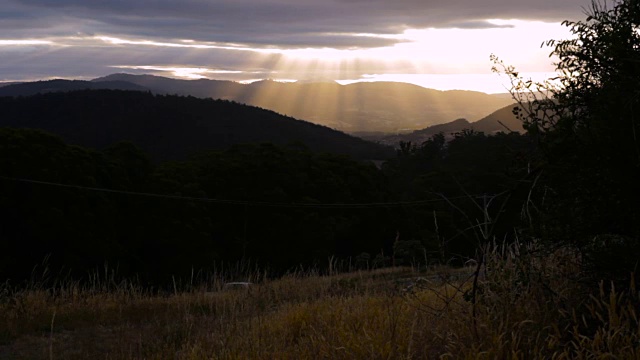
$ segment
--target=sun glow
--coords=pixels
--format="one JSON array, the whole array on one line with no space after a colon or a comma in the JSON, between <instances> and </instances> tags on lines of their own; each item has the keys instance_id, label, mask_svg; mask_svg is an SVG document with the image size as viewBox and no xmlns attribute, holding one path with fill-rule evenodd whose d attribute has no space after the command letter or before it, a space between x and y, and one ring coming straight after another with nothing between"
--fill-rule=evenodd
<instances>
[{"instance_id":1,"label":"sun glow","mask_svg":"<svg viewBox=\"0 0 640 360\"><path fill-rule=\"evenodd\" d=\"M352 80L338 80L337 82L344 85L360 82L375 82L379 81L411 83L422 87L444 91L459 90L479 91L491 94L506 93L510 91L511 87L511 83L509 78L505 76L499 76L490 72L489 74L365 74L362 79ZM519 74L523 79L535 82L542 82L556 75L552 72L527 72Z\"/></svg>"},{"instance_id":2,"label":"sun glow","mask_svg":"<svg viewBox=\"0 0 640 360\"><path fill-rule=\"evenodd\" d=\"M394 81L407 82L426 87L444 90L460 89L481 91L489 93L506 92L510 87L509 81L492 73L489 56L494 53L517 67L525 77L539 82L553 76L555 60L549 58L550 49L539 46L546 40L568 38L571 33L559 24L534 21L491 19L489 23L497 26L483 29L409 29L398 35L382 35L400 41L393 46L365 49L340 49L328 48L290 49L280 50L282 57L273 69L275 73L282 74L290 78L304 79L317 78L335 80L343 84L361 81Z\"/></svg>"},{"instance_id":3,"label":"sun glow","mask_svg":"<svg viewBox=\"0 0 640 360\"><path fill-rule=\"evenodd\" d=\"M491 93L504 91L509 84L491 72L490 54L495 54L534 80L542 80L554 72L553 60L548 57L550 50L539 46L548 39L562 39L571 37L568 29L560 24L518 20L492 19L488 23L497 26L480 29L446 28L409 29L397 34L323 34L329 36L378 38L395 41L394 45L371 48L294 48L280 47L276 44L264 45L200 41L192 39L156 39L130 38L103 34L45 38L41 39L2 39L0 45L13 52L33 52L33 56L45 56L49 54L62 54L57 49L76 54L85 51L92 54L102 54L104 48L118 48L118 58L102 66L136 70L144 70L185 79L198 79L207 78L248 82L256 79L334 81L344 84L361 81L399 81L442 90L459 89L483 91ZM130 51L130 58L121 58Z\"/></svg>"},{"instance_id":4,"label":"sun glow","mask_svg":"<svg viewBox=\"0 0 640 360\"><path fill-rule=\"evenodd\" d=\"M219 69L215 66L166 65L162 66L115 66L122 68L163 72L179 78L192 79L210 78L221 79L231 79L248 83L260 78L268 78L278 81L300 80L337 81L342 84L364 81L387 81L406 82L429 88L441 90L471 90L489 93L503 93L510 89L509 79L492 73L489 55L495 53L509 63L516 65L524 77L536 81L543 81L553 76L553 59L548 58L549 49L540 48L541 42L553 38L568 38L569 32L558 24L527 21L494 19L488 21L499 27L482 29L409 29L398 35L379 35L383 37L396 39L400 42L392 46L364 49L308 48L298 49L258 49L243 45L201 43L191 40L182 40L175 42L163 42L144 40L134 40L103 36L95 37L101 41L116 45L127 45L184 48L188 51L203 51L221 49L247 51L243 57L248 70ZM359 34L364 37L372 34Z\"/></svg>"},{"instance_id":5,"label":"sun glow","mask_svg":"<svg viewBox=\"0 0 640 360\"><path fill-rule=\"evenodd\" d=\"M305 48L291 49L271 47L263 48L248 45L221 43L205 43L192 40L163 41L137 40L106 36L95 36L99 41L122 46L132 45L191 49L195 51L218 50L238 50L248 52L244 59L255 58L257 72L275 80L295 79L302 80L334 80L344 83L363 81L400 81L443 90L462 89L490 92L503 92L508 85L491 72L490 54L496 54L535 80L541 80L553 72L553 61L548 58L549 49L541 49L540 45L543 41L554 38L567 38L568 32L560 24L517 20L491 19L489 23L497 26L483 29L463 29L459 28L441 29L409 29L400 34L375 35L371 34L346 34L350 36L379 37L399 41L391 46L372 48L340 49L336 48ZM190 66L169 65L165 66L139 66L135 68L162 71L177 77L195 79L232 74L238 75L244 72L209 70L217 66ZM235 80L244 81L253 80L255 76L244 78L237 76Z\"/></svg>"},{"instance_id":6,"label":"sun glow","mask_svg":"<svg viewBox=\"0 0 640 360\"><path fill-rule=\"evenodd\" d=\"M210 69L211 68L193 67L167 66L138 66L116 65L112 68L130 69L135 70L146 70L164 72L168 72L176 77L188 79L199 79L208 78L208 75L231 74L241 74L245 72L234 70Z\"/></svg>"}]
</instances>

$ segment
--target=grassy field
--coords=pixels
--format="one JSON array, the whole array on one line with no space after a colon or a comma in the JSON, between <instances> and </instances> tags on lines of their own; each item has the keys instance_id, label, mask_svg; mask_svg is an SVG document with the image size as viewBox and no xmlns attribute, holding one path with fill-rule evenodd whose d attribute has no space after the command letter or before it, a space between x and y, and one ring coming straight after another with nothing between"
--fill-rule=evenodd
<instances>
[{"instance_id":1,"label":"grassy field","mask_svg":"<svg viewBox=\"0 0 640 360\"><path fill-rule=\"evenodd\" d=\"M35 282L25 289L12 290L5 286L0 292L0 359L402 359L465 358L469 359L594 358L640 358L640 329L636 315L637 297L602 289L589 297L571 283L572 262L566 260L573 255L556 253L533 259L514 258L512 250L496 249L488 259L488 269L479 280L474 301L472 269L434 269L418 272L410 268L393 268L328 275L301 272L274 279L255 274L251 280L256 282L247 290L223 290L223 279L213 276L199 284L177 285L172 291L162 293L149 291L129 282L97 278L84 285L68 282L46 288Z\"/></svg>"}]
</instances>

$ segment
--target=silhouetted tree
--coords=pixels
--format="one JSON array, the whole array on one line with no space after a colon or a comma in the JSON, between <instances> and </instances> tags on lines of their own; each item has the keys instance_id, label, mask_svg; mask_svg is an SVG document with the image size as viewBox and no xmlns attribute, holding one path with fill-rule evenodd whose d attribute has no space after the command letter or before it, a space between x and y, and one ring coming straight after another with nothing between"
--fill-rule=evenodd
<instances>
[{"instance_id":1,"label":"silhouetted tree","mask_svg":"<svg viewBox=\"0 0 640 360\"><path fill-rule=\"evenodd\" d=\"M552 40L546 43L553 48L551 55L560 58L556 65L558 74L554 81L541 84L521 80L512 66L504 69L513 77L514 93L522 99L519 115L525 122L525 128L536 137L544 158L539 198L542 205L537 230L539 235L555 242L570 243L581 249L592 264L597 264L599 275L623 279L638 266L636 262L620 263L624 256L604 253L613 246L601 246L600 238L617 237L618 241L608 241L622 251L640 251L638 240L640 233L640 176L640 120L637 113L640 105L640 2L634 0L592 1L585 20L563 22L571 31L573 38L568 40ZM536 92L536 84L549 96L540 98ZM608 265L597 259L601 255L609 257ZM521 95L528 90L528 98Z\"/></svg>"}]
</instances>

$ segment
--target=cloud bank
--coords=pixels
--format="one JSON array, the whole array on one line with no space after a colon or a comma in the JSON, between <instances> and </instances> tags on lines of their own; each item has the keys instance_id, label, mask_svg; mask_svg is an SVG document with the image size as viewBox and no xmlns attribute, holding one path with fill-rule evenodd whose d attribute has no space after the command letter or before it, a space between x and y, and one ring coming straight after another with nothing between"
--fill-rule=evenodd
<instances>
[{"instance_id":1,"label":"cloud bank","mask_svg":"<svg viewBox=\"0 0 640 360\"><path fill-rule=\"evenodd\" d=\"M358 48L389 46L394 40L374 35L401 34L406 28L483 28L496 26L485 19L508 19L541 20L553 22L580 16L580 7L585 5L585 0L446 0L211 0L125 0L96 1L76 0L9 0L0 12L0 30L4 36L36 37L79 33L90 34L97 33L123 35L142 38L185 39L208 42L240 43L256 46ZM371 34L368 36L353 36L353 34Z\"/></svg>"},{"instance_id":2,"label":"cloud bank","mask_svg":"<svg viewBox=\"0 0 640 360\"><path fill-rule=\"evenodd\" d=\"M405 36L408 29L455 29L468 30L509 28L513 25L496 22L488 19L515 19L551 22L583 18L581 7L588 4L589 0L328 0L35 0L3 0L0 9L0 80L22 80L57 77L89 78L124 69L140 73L155 69L162 74L174 68L183 67L202 69L202 76L238 80L266 78L309 78L308 72L320 70L308 58L306 64L292 62L286 55L307 49L330 49L347 53L402 45L411 41ZM322 76L345 79L361 78L368 74L439 71L427 64L417 66L410 58L391 64L379 56L369 59L351 59L348 66L324 68ZM317 59L324 59L329 53L318 52ZM427 49L434 54L448 49Z\"/></svg>"}]
</instances>

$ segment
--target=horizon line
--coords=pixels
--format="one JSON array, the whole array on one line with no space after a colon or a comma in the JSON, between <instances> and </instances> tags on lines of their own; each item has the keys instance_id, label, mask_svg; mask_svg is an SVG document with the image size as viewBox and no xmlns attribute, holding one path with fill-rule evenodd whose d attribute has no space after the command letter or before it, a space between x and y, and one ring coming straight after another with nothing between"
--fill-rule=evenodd
<instances>
[{"instance_id":1,"label":"horizon line","mask_svg":"<svg viewBox=\"0 0 640 360\"><path fill-rule=\"evenodd\" d=\"M349 79L345 80L323 79L286 79L270 78L239 80L211 78L207 77L195 78L187 78L162 74L162 75L151 73L140 73L116 72L100 76L77 76L72 77L56 76L50 76L38 78L20 79L4 79L0 80L0 84L5 84L9 85L59 80L74 81L91 81L115 75L144 76L150 76L175 80L186 81L199 81L203 80L216 81L226 81L244 85L249 85L256 82L269 81L280 83L298 83L302 84L325 83L333 83L337 85L344 86L360 83L397 83L416 86L424 89L444 92L455 91L463 91L483 93L489 95L507 95L511 93L506 88L504 91L490 92L474 89L459 87L444 89L440 89L436 87L431 87L418 83L400 80L384 79L380 80L370 79ZM416 76L422 75L443 77L452 76L459 77L467 75L474 76L483 75L485 74L416 74Z\"/></svg>"}]
</instances>

